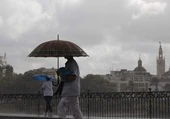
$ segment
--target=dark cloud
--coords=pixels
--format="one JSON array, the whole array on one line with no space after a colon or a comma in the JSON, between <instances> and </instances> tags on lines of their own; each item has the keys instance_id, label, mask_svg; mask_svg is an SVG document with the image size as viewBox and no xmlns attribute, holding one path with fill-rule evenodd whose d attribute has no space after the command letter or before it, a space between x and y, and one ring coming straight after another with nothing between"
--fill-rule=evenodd
<instances>
[{"instance_id":1,"label":"dark cloud","mask_svg":"<svg viewBox=\"0 0 170 119\"><path fill-rule=\"evenodd\" d=\"M27 57L32 50L41 43L50 40L55 40L58 33L61 40L68 40L77 44L81 47L88 53L90 57L82 58L76 58L82 70L80 74L84 75L90 73L98 73L102 74L109 73L110 69L118 70L117 69L125 68L132 70L137 66L137 62L140 56L142 57L144 67L150 72L155 73L156 71L156 59L160 41L162 44L167 61L166 65L169 65L168 61L170 58L169 48L170 44L169 40L170 36L169 34L170 28L169 22L170 18L169 9L169 0L155 0L151 1L141 0L107 0L104 2L100 0L94 0L90 1L84 0L65 0L61 1L53 0L19 0L15 1L9 0L0 0L0 7L0 50L2 55L5 51L7 54L7 59L9 64L13 65L16 72L24 72L29 69L44 67L56 67L56 58L31 58ZM60 62L60 66L64 65L65 60L61 57Z\"/></svg>"}]
</instances>

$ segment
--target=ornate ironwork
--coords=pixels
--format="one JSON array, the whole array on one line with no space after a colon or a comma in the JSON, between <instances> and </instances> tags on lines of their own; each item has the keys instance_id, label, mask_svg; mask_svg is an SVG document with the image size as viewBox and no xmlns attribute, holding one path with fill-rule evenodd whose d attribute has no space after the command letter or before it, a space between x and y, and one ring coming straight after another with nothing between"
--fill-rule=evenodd
<instances>
[{"instance_id":1,"label":"ornate ironwork","mask_svg":"<svg viewBox=\"0 0 170 119\"><path fill-rule=\"evenodd\" d=\"M90 93L86 92L81 93L81 97L83 98L87 98L87 97L91 98L95 97L96 98L151 98L149 97L156 98L170 98L170 92L161 91L159 92L88 92Z\"/></svg>"},{"instance_id":2,"label":"ornate ironwork","mask_svg":"<svg viewBox=\"0 0 170 119\"><path fill-rule=\"evenodd\" d=\"M150 92L152 91L146 92L92 92L89 91L81 93L80 100L81 109L84 115L85 116L89 117L93 117L95 119L95 117L124 117L130 118L128 117L145 118L169 118L170 116L170 93L169 91L155 92ZM43 114L45 107L45 102L43 98L43 95L39 93L35 94L0 94L0 112L3 113L15 113L32 114ZM57 114L57 106L60 99L60 97L54 95L52 103L53 105L54 114ZM69 109L68 114L72 113Z\"/></svg>"}]
</instances>

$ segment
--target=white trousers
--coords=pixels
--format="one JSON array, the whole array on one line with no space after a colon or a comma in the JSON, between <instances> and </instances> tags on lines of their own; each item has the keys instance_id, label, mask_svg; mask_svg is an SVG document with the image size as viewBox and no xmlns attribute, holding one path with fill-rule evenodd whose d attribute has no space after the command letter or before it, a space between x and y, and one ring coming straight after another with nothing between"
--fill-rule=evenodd
<instances>
[{"instance_id":1,"label":"white trousers","mask_svg":"<svg viewBox=\"0 0 170 119\"><path fill-rule=\"evenodd\" d=\"M83 116L81 110L80 111L79 101L78 97L62 97L59 103L58 108L58 114L59 118L66 119L66 114L68 106L70 106L73 113L73 115L74 119L83 119Z\"/></svg>"}]
</instances>

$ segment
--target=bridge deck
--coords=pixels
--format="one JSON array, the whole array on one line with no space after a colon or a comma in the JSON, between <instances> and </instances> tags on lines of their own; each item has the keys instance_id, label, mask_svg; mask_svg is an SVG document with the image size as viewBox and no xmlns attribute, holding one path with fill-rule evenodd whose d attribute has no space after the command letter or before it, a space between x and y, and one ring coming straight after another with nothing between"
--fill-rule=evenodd
<instances>
[{"instance_id":1,"label":"bridge deck","mask_svg":"<svg viewBox=\"0 0 170 119\"><path fill-rule=\"evenodd\" d=\"M19 114L0 114L0 119L48 119L46 118L51 119L61 119L56 116L55 115L51 117L46 117L42 115L38 116L39 115L33 115ZM74 119L72 118L66 118L69 119Z\"/></svg>"}]
</instances>

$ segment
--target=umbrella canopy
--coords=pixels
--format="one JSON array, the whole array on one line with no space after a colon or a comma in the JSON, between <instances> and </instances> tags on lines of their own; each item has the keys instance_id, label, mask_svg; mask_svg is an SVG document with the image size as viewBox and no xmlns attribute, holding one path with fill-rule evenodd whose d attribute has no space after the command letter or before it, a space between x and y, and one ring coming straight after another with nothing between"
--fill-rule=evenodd
<instances>
[{"instance_id":1,"label":"umbrella canopy","mask_svg":"<svg viewBox=\"0 0 170 119\"><path fill-rule=\"evenodd\" d=\"M79 46L74 43L68 41L60 40L51 40L53 41L48 41L41 44L34 49L28 56L31 57L59 57L72 56L77 57L84 56L88 56Z\"/></svg>"},{"instance_id":2,"label":"umbrella canopy","mask_svg":"<svg viewBox=\"0 0 170 119\"><path fill-rule=\"evenodd\" d=\"M50 81L54 81L55 79L55 77L53 76L48 75L44 74L36 74L38 75L34 75L33 78L34 79L40 81L46 81L47 77L48 79L49 77Z\"/></svg>"}]
</instances>

